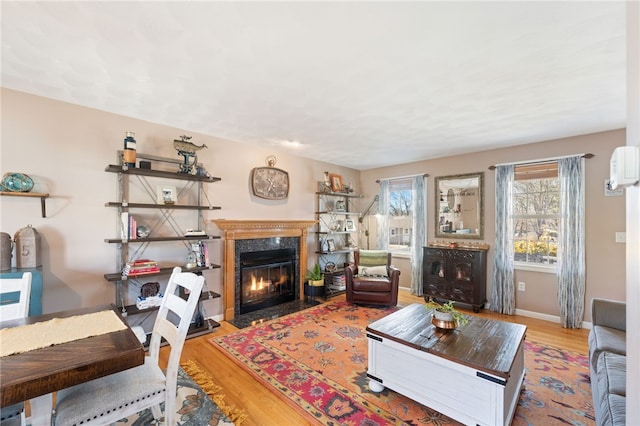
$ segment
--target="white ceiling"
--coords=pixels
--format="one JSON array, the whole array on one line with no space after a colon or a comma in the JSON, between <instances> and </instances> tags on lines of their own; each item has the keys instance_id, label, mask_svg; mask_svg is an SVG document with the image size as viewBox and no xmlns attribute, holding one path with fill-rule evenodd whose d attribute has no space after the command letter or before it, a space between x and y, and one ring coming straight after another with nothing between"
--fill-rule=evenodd
<instances>
[{"instance_id":1,"label":"white ceiling","mask_svg":"<svg viewBox=\"0 0 640 426\"><path fill-rule=\"evenodd\" d=\"M2 42L1 83L3 87L125 115L243 143L282 146L293 154L362 170L389 165L626 127L625 2L612 2L86 2L13 2L1 1Z\"/></svg>"}]
</instances>

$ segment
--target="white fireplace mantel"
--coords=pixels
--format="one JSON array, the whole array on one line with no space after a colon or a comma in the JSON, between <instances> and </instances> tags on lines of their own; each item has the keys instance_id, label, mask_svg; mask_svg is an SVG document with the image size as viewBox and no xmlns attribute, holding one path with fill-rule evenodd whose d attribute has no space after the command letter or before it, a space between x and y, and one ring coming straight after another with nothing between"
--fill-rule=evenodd
<instances>
[{"instance_id":1,"label":"white fireplace mantel","mask_svg":"<svg viewBox=\"0 0 640 426\"><path fill-rule=\"evenodd\" d=\"M281 237L298 237L300 250L299 257L300 261L299 270L304 272L307 262L307 246L306 242L309 228L318 223L313 220L235 220L217 219L212 221L217 227L223 231L224 247L223 286L224 319L229 320L235 318L235 294L234 290L235 280L234 274L235 256L235 240ZM304 274L300 273L299 282L299 292L300 298L304 298Z\"/></svg>"}]
</instances>

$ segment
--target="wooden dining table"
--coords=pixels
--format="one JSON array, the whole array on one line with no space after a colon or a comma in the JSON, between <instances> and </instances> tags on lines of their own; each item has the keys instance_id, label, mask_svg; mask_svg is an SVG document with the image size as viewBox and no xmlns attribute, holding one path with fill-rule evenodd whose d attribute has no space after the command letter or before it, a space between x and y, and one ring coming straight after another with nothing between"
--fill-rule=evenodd
<instances>
[{"instance_id":1,"label":"wooden dining table","mask_svg":"<svg viewBox=\"0 0 640 426\"><path fill-rule=\"evenodd\" d=\"M122 330L71 341L11 355L0 357L0 408L19 402L31 400L32 418L50 419L51 415L52 393L59 390L144 364L145 353L142 345L113 304L72 310L8 321L0 322L0 329L14 327L46 321L57 318L63 318L100 312L107 310L113 310L127 327Z\"/></svg>"}]
</instances>

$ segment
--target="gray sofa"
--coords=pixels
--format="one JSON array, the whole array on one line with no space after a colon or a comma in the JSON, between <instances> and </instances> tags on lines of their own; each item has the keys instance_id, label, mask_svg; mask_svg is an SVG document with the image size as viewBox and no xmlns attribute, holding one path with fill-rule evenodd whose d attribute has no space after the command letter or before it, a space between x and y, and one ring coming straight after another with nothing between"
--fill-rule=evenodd
<instances>
[{"instance_id":1,"label":"gray sofa","mask_svg":"<svg viewBox=\"0 0 640 426\"><path fill-rule=\"evenodd\" d=\"M591 387L597 426L608 425L625 425L626 409L625 405L626 395L626 304L623 302L594 298L591 303L592 321L593 327L589 335L589 352Z\"/></svg>"}]
</instances>

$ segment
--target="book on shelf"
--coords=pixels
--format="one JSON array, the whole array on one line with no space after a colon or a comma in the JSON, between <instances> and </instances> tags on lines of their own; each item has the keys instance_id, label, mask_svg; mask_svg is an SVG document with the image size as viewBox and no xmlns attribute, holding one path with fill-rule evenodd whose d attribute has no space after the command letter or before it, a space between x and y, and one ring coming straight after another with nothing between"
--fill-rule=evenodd
<instances>
[{"instance_id":1,"label":"book on shelf","mask_svg":"<svg viewBox=\"0 0 640 426\"><path fill-rule=\"evenodd\" d=\"M207 242L203 241L198 241L200 242L195 242L191 243L191 251L195 254L196 262L197 267L205 267L210 265L209 260L209 251Z\"/></svg>"},{"instance_id":2,"label":"book on shelf","mask_svg":"<svg viewBox=\"0 0 640 426\"><path fill-rule=\"evenodd\" d=\"M129 213L127 212L122 212L120 218L120 238L124 240L127 240L129 236Z\"/></svg>"},{"instance_id":3,"label":"book on shelf","mask_svg":"<svg viewBox=\"0 0 640 426\"><path fill-rule=\"evenodd\" d=\"M124 240L132 240L137 239L137 221L133 215L131 215L127 212L122 212L120 218L120 238Z\"/></svg>"},{"instance_id":4,"label":"book on shelf","mask_svg":"<svg viewBox=\"0 0 640 426\"><path fill-rule=\"evenodd\" d=\"M210 266L210 262L208 244L205 240L200 242L203 261L203 265L201 266Z\"/></svg>"},{"instance_id":5,"label":"book on shelf","mask_svg":"<svg viewBox=\"0 0 640 426\"><path fill-rule=\"evenodd\" d=\"M133 240L137 238L137 222L135 218L131 215L129 215L129 229L128 231L130 240Z\"/></svg>"}]
</instances>

